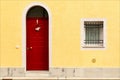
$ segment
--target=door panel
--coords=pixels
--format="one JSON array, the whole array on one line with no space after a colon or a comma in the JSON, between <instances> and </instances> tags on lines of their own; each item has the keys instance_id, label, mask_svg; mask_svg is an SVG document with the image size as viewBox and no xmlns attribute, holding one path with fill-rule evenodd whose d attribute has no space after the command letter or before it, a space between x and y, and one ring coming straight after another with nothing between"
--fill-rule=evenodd
<instances>
[{"instance_id":1,"label":"door panel","mask_svg":"<svg viewBox=\"0 0 120 80\"><path fill-rule=\"evenodd\" d=\"M26 32L27 35L26 40L26 44L27 42L26 46L27 50L26 48L26 64L27 62L26 67L26 69L29 70L49 70L49 49L48 45L49 47L48 43L49 45L48 40L49 42L48 38L49 40L48 36L49 38L48 33L49 33L48 30L48 19L46 18L38 18L40 19L32 18L27 18L26 23L27 21L26 27L27 25Z\"/></svg>"}]
</instances>

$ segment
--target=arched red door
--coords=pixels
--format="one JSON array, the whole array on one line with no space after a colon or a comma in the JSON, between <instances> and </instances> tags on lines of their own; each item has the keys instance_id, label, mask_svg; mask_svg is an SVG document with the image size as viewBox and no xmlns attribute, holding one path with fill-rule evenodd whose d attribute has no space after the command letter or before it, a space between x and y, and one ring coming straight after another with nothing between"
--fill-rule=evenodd
<instances>
[{"instance_id":1,"label":"arched red door","mask_svg":"<svg viewBox=\"0 0 120 80\"><path fill-rule=\"evenodd\" d=\"M36 71L43 70L49 70L49 42L48 44L49 40L49 33L48 18L48 14L46 10L42 7L38 6L35 6L33 7L28 11L26 19L26 67L27 71L33 71L38 70Z\"/></svg>"}]
</instances>

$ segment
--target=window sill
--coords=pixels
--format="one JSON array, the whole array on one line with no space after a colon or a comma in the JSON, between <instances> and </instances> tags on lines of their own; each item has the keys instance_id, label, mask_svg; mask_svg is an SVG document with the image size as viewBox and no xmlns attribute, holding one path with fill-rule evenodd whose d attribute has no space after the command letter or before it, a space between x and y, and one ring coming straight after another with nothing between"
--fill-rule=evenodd
<instances>
[{"instance_id":1,"label":"window sill","mask_svg":"<svg viewBox=\"0 0 120 80\"><path fill-rule=\"evenodd\" d=\"M81 48L106 48L103 46L84 46Z\"/></svg>"},{"instance_id":2,"label":"window sill","mask_svg":"<svg viewBox=\"0 0 120 80\"><path fill-rule=\"evenodd\" d=\"M85 45L83 46L81 47L83 48L106 48L102 45Z\"/></svg>"}]
</instances>

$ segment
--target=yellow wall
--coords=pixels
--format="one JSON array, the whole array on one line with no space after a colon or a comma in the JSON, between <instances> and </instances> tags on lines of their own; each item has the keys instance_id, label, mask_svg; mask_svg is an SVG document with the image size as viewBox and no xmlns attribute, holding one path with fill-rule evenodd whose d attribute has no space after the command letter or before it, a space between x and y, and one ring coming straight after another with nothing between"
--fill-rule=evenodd
<instances>
[{"instance_id":1,"label":"yellow wall","mask_svg":"<svg viewBox=\"0 0 120 80\"><path fill-rule=\"evenodd\" d=\"M120 67L120 9L120 1L118 0L67 0L35 0L38 2L40 2L44 4L49 7L50 10L52 15L52 63L52 67ZM26 7L33 2L34 2L34 0L0 0L0 65L3 67L21 67L22 65L22 15L25 8ZM81 33L80 22L81 18L106 18L107 22L106 32L107 36L106 35L107 42L107 46L105 50L82 50L80 49L81 45L80 44L82 36L79 34ZM96 63L92 63L91 60L96 57ZM20 45L20 49L16 49L16 45Z\"/></svg>"}]
</instances>

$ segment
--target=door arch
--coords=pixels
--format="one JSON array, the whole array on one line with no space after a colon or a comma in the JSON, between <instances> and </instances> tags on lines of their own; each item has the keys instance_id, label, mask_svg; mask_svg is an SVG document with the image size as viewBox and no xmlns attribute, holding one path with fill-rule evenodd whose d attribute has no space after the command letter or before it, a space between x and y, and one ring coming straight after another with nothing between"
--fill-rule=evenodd
<instances>
[{"instance_id":1,"label":"door arch","mask_svg":"<svg viewBox=\"0 0 120 80\"><path fill-rule=\"evenodd\" d=\"M52 48L51 37L52 35L51 31L52 33L51 24L51 15L49 9L44 5L40 3L33 3L29 5L25 10L23 16L23 24L22 37L23 35L22 40L22 46L23 62L23 66L24 66L26 71L42 70L42 71L45 70L49 70L49 69L51 62L51 56ZM45 34L44 35L45 40L42 40L44 41L48 41L42 43L42 41L40 42L40 39L41 34ZM38 43L33 41L35 41L35 37L34 37L34 38L30 37L30 36L35 36L36 35L32 35L35 33L37 35L36 37L39 38L37 41L38 41ZM43 43L44 45L45 43L45 48L39 48L41 47L40 45L42 45L42 46L43 47ZM37 54L36 56L31 54L32 53L36 54L36 50L38 52ZM37 27L39 28L40 26L40 31L36 31ZM38 46L40 47L35 49L36 44L37 43L37 47ZM36 65L31 67L28 64L28 63L32 65ZM30 60L30 54L32 55L32 59ZM36 60L40 61L44 61L42 62L35 62L37 61ZM41 56L44 58L42 60L40 57ZM35 60L34 62L32 62L30 61ZM32 25L32 30L30 26ZM46 50L44 52L44 49L48 49ZM32 46L30 45L32 42ZM39 58L35 58L37 57L39 56ZM47 57L45 60L45 56ZM46 61L47 63L43 62ZM42 55L37 55L40 54ZM34 29L33 27L34 25ZM31 42L30 40L31 38ZM42 54L40 53L44 53ZM29 59L28 57L29 55ZM30 31L31 30L33 31ZM41 33L42 32L44 33ZM28 36L29 34L29 37ZM43 35L42 36L43 38ZM41 64L38 64L39 63Z\"/></svg>"}]
</instances>

